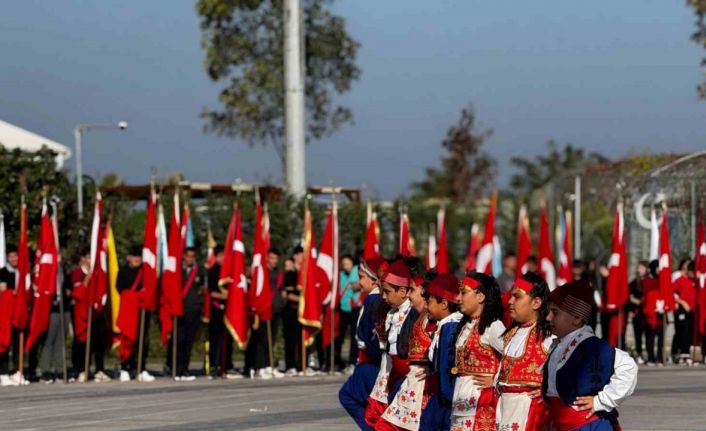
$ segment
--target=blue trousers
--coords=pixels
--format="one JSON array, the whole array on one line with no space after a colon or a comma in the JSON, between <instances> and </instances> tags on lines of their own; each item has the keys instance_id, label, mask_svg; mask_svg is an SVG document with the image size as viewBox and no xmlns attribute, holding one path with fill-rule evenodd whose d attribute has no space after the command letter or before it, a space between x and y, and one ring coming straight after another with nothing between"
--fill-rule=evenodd
<instances>
[{"instance_id":1,"label":"blue trousers","mask_svg":"<svg viewBox=\"0 0 706 431\"><path fill-rule=\"evenodd\" d=\"M373 430L366 424L364 414L368 398L372 390L379 371L379 366L372 364L363 363L357 365L353 373L344 384L339 392L339 399L340 403L357 424L361 430L368 431Z\"/></svg>"}]
</instances>

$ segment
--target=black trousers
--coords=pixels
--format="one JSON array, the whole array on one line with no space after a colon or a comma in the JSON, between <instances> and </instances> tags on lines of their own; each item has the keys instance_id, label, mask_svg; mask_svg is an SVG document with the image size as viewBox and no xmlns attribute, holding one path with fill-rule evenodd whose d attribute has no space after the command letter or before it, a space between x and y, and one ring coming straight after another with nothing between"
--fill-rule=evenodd
<instances>
[{"instance_id":1,"label":"black trousers","mask_svg":"<svg viewBox=\"0 0 706 431\"><path fill-rule=\"evenodd\" d=\"M196 336L200 320L201 310L193 310L185 311L185 314L177 319L177 364L176 375L182 376L188 373L191 353Z\"/></svg>"},{"instance_id":2,"label":"black trousers","mask_svg":"<svg viewBox=\"0 0 706 431\"><path fill-rule=\"evenodd\" d=\"M127 371L131 373L135 373L146 369L146 365L149 351L149 330L152 313L148 312L145 312L144 330L142 356L142 370L137 369L139 346L139 333L138 331L138 341L135 345L129 358L125 361L121 363L121 370Z\"/></svg>"},{"instance_id":3,"label":"black trousers","mask_svg":"<svg viewBox=\"0 0 706 431\"><path fill-rule=\"evenodd\" d=\"M684 311L680 306L679 309L675 314L675 334L672 343L671 352L673 356L680 355L690 355L690 347L692 343L694 324L694 313Z\"/></svg>"},{"instance_id":4,"label":"black trousers","mask_svg":"<svg viewBox=\"0 0 706 431\"><path fill-rule=\"evenodd\" d=\"M357 321L360 313L360 308L356 308L349 312L340 312L339 336L336 338L335 353L335 363L342 368L348 365L355 365L357 361L358 351L358 346L356 340ZM342 348L346 338L350 338L350 346L348 358L345 362L342 358Z\"/></svg>"},{"instance_id":5,"label":"black trousers","mask_svg":"<svg viewBox=\"0 0 706 431\"><path fill-rule=\"evenodd\" d=\"M302 328L298 320L298 309L294 305L287 304L282 313L282 320L284 336L286 369L293 369L302 370L301 354Z\"/></svg>"},{"instance_id":6,"label":"black trousers","mask_svg":"<svg viewBox=\"0 0 706 431\"><path fill-rule=\"evenodd\" d=\"M19 331L13 327L11 329L11 343L10 347L6 352L0 353L0 375L5 375L10 374L19 368Z\"/></svg>"},{"instance_id":7,"label":"black trousers","mask_svg":"<svg viewBox=\"0 0 706 431\"><path fill-rule=\"evenodd\" d=\"M644 324L644 313L638 312L634 314L632 322L635 340L635 349L637 354L641 357L643 350L643 344Z\"/></svg>"},{"instance_id":8,"label":"black trousers","mask_svg":"<svg viewBox=\"0 0 706 431\"><path fill-rule=\"evenodd\" d=\"M654 362L663 363L664 361L663 357L664 351L664 327L659 324L656 328L646 327L646 345L648 356L648 362ZM655 338L657 343L657 350L655 353Z\"/></svg>"},{"instance_id":9,"label":"black trousers","mask_svg":"<svg viewBox=\"0 0 706 431\"><path fill-rule=\"evenodd\" d=\"M211 374L215 374L215 371L219 370L219 375L233 367L232 356L233 347L232 338L226 328L224 320L224 310L211 305L210 313L211 313L208 327L209 335L209 361Z\"/></svg>"},{"instance_id":10,"label":"black trousers","mask_svg":"<svg viewBox=\"0 0 706 431\"><path fill-rule=\"evenodd\" d=\"M89 358L89 367L92 359L95 365L95 372L104 371L104 363L105 353L108 346L107 324L103 315L101 315L91 322L91 350ZM72 363L75 370L78 373L85 371L85 363L86 343L74 338L72 350Z\"/></svg>"}]
</instances>

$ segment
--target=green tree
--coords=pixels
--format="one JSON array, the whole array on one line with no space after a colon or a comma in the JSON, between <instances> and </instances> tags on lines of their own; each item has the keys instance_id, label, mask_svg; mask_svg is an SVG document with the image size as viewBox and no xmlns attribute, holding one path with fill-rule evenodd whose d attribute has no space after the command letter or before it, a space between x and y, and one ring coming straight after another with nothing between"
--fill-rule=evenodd
<instances>
[{"instance_id":1,"label":"green tree","mask_svg":"<svg viewBox=\"0 0 706 431\"><path fill-rule=\"evenodd\" d=\"M205 109L201 116L206 120L206 130L219 135L242 139L250 145L261 144L273 144L282 159L283 155L284 120L283 5L281 0L198 0L196 5L202 31L202 45L206 52L205 65L210 79L224 85L218 97L221 107L217 109ZM335 131L343 124L352 121L352 110L333 101L333 92L340 94L349 90L353 81L359 78L361 72L355 62L359 44L346 31L344 19L331 13L330 5L334 0L304 0L305 57L306 71L305 85L308 139L318 139Z\"/></svg>"},{"instance_id":2,"label":"green tree","mask_svg":"<svg viewBox=\"0 0 706 431\"><path fill-rule=\"evenodd\" d=\"M449 128L445 137L441 144L446 153L441 159L441 166L437 168L426 168L426 179L412 185L414 197L431 198L448 198L452 203L467 204L479 198L492 182L495 175L495 162L482 148L483 144L492 134L491 130L478 130L475 113L472 107L462 109L458 122Z\"/></svg>"},{"instance_id":3,"label":"green tree","mask_svg":"<svg viewBox=\"0 0 706 431\"><path fill-rule=\"evenodd\" d=\"M687 0L687 4L693 7L696 18L696 31L693 32L691 36L692 41L706 48L706 23L704 19L706 15L706 0ZM700 98L706 99L706 82L702 82L696 87ZM706 58L702 58L701 65L706 67Z\"/></svg>"},{"instance_id":4,"label":"green tree","mask_svg":"<svg viewBox=\"0 0 706 431\"><path fill-rule=\"evenodd\" d=\"M560 148L553 139L547 142L548 154L537 155L533 158L516 156L511 159L511 163L520 171L511 177L510 184L511 188L520 199L527 200L536 191L543 189L552 182L576 170L592 164L607 162L607 158L596 152L587 152L583 148L575 147L571 144L566 144Z\"/></svg>"}]
</instances>

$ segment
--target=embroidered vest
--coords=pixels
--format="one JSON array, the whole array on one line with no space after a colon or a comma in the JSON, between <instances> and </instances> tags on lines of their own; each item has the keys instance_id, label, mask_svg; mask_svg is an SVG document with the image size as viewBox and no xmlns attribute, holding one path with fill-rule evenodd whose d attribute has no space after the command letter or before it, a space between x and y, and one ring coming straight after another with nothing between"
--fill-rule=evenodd
<instances>
[{"instance_id":1,"label":"embroidered vest","mask_svg":"<svg viewBox=\"0 0 706 431\"><path fill-rule=\"evenodd\" d=\"M478 322L474 325L471 333L462 347L456 348L455 357L456 368L458 375L494 375L497 371L499 364L499 355L489 345L482 344L478 326Z\"/></svg>"},{"instance_id":2,"label":"embroidered vest","mask_svg":"<svg viewBox=\"0 0 706 431\"><path fill-rule=\"evenodd\" d=\"M537 326L528 332L524 347L523 352L519 357L511 357L507 355L503 355L500 366L499 382L509 384L536 387L541 387L543 379L543 365L547 358L547 353L544 348L543 344L543 340L537 340ZM517 331L518 327L511 330L505 337L506 346Z\"/></svg>"},{"instance_id":3,"label":"embroidered vest","mask_svg":"<svg viewBox=\"0 0 706 431\"><path fill-rule=\"evenodd\" d=\"M428 355L429 349L432 343L432 338L436 328L436 323L427 323L427 320L424 315L420 315L416 320L410 334L408 357L409 361L413 363L429 363Z\"/></svg>"}]
</instances>

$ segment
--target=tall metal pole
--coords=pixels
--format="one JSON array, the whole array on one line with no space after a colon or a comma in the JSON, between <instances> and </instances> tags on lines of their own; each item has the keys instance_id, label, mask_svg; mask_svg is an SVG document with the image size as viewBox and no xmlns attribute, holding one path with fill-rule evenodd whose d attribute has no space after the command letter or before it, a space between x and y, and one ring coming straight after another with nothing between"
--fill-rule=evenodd
<instances>
[{"instance_id":1,"label":"tall metal pole","mask_svg":"<svg viewBox=\"0 0 706 431\"><path fill-rule=\"evenodd\" d=\"M82 170L81 142L82 136L82 130L79 125L74 129L75 145L76 167L76 176L77 198L77 204L79 219L81 219L83 214Z\"/></svg>"},{"instance_id":2,"label":"tall metal pole","mask_svg":"<svg viewBox=\"0 0 706 431\"><path fill-rule=\"evenodd\" d=\"M284 0L284 58L285 80L285 135L286 181L288 192L297 197L304 197L306 192L305 167L305 139L304 126L305 122L304 95L304 79L305 75L302 12L301 0Z\"/></svg>"},{"instance_id":3,"label":"tall metal pole","mask_svg":"<svg viewBox=\"0 0 706 431\"><path fill-rule=\"evenodd\" d=\"M577 174L575 178L575 182L574 219L574 255L576 259L581 259L581 177Z\"/></svg>"},{"instance_id":4,"label":"tall metal pole","mask_svg":"<svg viewBox=\"0 0 706 431\"><path fill-rule=\"evenodd\" d=\"M691 181L690 184L691 199L690 197L691 205L691 221L691 256L696 256L696 216L697 212L696 193L696 186L694 181Z\"/></svg>"}]
</instances>

